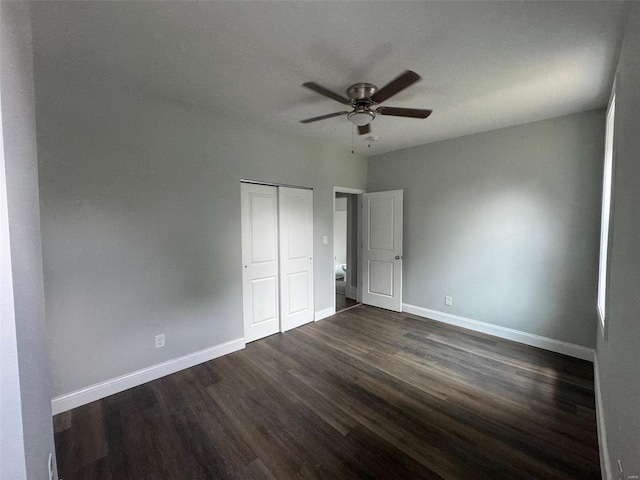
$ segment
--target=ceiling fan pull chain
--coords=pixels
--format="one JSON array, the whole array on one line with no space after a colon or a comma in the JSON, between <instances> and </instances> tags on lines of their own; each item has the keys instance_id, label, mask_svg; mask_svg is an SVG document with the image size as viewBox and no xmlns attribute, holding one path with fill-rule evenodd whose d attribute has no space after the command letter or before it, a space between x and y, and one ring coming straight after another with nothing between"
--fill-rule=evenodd
<instances>
[{"instance_id":1,"label":"ceiling fan pull chain","mask_svg":"<svg viewBox=\"0 0 640 480\"><path fill-rule=\"evenodd\" d=\"M352 125L352 148L351 153L354 154L354 139L356 125Z\"/></svg>"}]
</instances>

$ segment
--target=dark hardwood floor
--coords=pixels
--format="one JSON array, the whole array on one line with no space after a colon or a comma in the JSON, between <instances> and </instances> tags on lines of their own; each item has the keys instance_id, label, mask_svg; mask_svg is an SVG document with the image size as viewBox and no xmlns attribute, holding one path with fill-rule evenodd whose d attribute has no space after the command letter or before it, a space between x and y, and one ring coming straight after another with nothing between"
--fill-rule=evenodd
<instances>
[{"instance_id":1,"label":"dark hardwood floor","mask_svg":"<svg viewBox=\"0 0 640 480\"><path fill-rule=\"evenodd\" d=\"M351 307L357 304L357 301L346 297L346 284L344 278L336 278L335 283L335 294L336 312L339 312L343 310Z\"/></svg>"},{"instance_id":2,"label":"dark hardwood floor","mask_svg":"<svg viewBox=\"0 0 640 480\"><path fill-rule=\"evenodd\" d=\"M356 305L358 302L355 300L348 298L347 298L342 294L336 293L336 312L338 312Z\"/></svg>"},{"instance_id":3,"label":"dark hardwood floor","mask_svg":"<svg viewBox=\"0 0 640 480\"><path fill-rule=\"evenodd\" d=\"M408 315L359 306L325 320L248 344L246 349L56 416L54 422L60 475L64 480L283 479L578 479L583 480L600 478L591 363Z\"/></svg>"}]
</instances>

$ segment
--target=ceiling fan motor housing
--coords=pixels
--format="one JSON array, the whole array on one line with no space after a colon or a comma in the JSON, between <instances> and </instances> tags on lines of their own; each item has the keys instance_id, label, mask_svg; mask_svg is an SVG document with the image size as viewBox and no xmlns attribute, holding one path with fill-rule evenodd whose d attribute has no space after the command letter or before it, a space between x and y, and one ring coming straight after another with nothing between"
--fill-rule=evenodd
<instances>
[{"instance_id":1,"label":"ceiling fan motor housing","mask_svg":"<svg viewBox=\"0 0 640 480\"><path fill-rule=\"evenodd\" d=\"M347 89L347 93L349 98L352 102L359 103L358 101L365 100L368 104L372 103L371 98L375 93L378 89L375 85L368 83L357 83L352 85Z\"/></svg>"}]
</instances>

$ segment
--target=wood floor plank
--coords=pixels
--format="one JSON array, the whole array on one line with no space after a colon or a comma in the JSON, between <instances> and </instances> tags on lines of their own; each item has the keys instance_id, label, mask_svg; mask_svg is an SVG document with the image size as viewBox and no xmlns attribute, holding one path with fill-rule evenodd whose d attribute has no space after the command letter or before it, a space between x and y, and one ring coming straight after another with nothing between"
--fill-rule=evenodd
<instances>
[{"instance_id":1,"label":"wood floor plank","mask_svg":"<svg viewBox=\"0 0 640 480\"><path fill-rule=\"evenodd\" d=\"M219 452L220 457L218 462L224 464L230 477L244 466L255 461L256 457L255 453L247 443L238 435L226 416L222 415L210 396L200 386L216 384L207 382L202 383L196 388L188 389L179 377L175 377L176 388L185 396L189 396L190 400L187 404L189 410L188 415L196 422L198 431L201 431L200 442ZM191 375L184 375L183 378L189 378Z\"/></svg>"},{"instance_id":2,"label":"wood floor plank","mask_svg":"<svg viewBox=\"0 0 640 480\"><path fill-rule=\"evenodd\" d=\"M330 402L319 396L304 384L296 379L291 373L294 370L286 370L276 363L259 361L255 366L260 369L280 385L290 395L310 409L324 421L345 436L357 423L349 416L344 414ZM282 355L278 350L263 341L263 345L266 350L271 350L274 355Z\"/></svg>"},{"instance_id":3,"label":"wood floor plank","mask_svg":"<svg viewBox=\"0 0 640 480\"><path fill-rule=\"evenodd\" d=\"M385 417L388 407L383 400L368 392L356 386L354 382L342 379L332 374L321 377L296 376L311 388L319 395L335 401L337 407L350 415L362 425L396 448L423 465L431 471L442 475L448 473L458 475L451 478L463 478L464 468L446 455L437 442L422 441L411 432L405 430L392 422L387 421Z\"/></svg>"},{"instance_id":4,"label":"wood floor plank","mask_svg":"<svg viewBox=\"0 0 640 480\"><path fill-rule=\"evenodd\" d=\"M235 429L245 442L249 444L266 466L277 478L302 478L300 474L301 466L298 460L300 452L295 450L296 442L287 437L283 438L279 428L273 428L274 419L269 418L256 420L251 409L252 402L244 400L251 390L242 392L234 385L225 382L221 382L207 388L207 392L214 400L216 405L230 420Z\"/></svg>"},{"instance_id":5,"label":"wood floor plank","mask_svg":"<svg viewBox=\"0 0 640 480\"><path fill-rule=\"evenodd\" d=\"M80 466L84 466L103 458L107 455L107 446L103 423L102 403L98 401L79 407L71 412L70 440L72 452L73 464Z\"/></svg>"},{"instance_id":6,"label":"wood floor plank","mask_svg":"<svg viewBox=\"0 0 640 480\"><path fill-rule=\"evenodd\" d=\"M249 464L243 467L237 474L237 480L277 480L277 478L273 475L262 461L258 458Z\"/></svg>"},{"instance_id":7,"label":"wood floor plank","mask_svg":"<svg viewBox=\"0 0 640 480\"><path fill-rule=\"evenodd\" d=\"M66 411L54 417L53 425L54 429L54 433L58 433L68 429L71 427L71 411Z\"/></svg>"},{"instance_id":8,"label":"wood floor plank","mask_svg":"<svg viewBox=\"0 0 640 480\"><path fill-rule=\"evenodd\" d=\"M83 467L75 474L74 478L81 480L116 480L113 476L108 464L108 460L106 458L102 458Z\"/></svg>"},{"instance_id":9,"label":"wood floor plank","mask_svg":"<svg viewBox=\"0 0 640 480\"><path fill-rule=\"evenodd\" d=\"M154 381L54 417L58 469L65 480L320 479L332 478L462 480L470 479L549 480L588 480L600 478L592 363L407 314L358 305L319 322L253 342L246 349Z\"/></svg>"}]
</instances>

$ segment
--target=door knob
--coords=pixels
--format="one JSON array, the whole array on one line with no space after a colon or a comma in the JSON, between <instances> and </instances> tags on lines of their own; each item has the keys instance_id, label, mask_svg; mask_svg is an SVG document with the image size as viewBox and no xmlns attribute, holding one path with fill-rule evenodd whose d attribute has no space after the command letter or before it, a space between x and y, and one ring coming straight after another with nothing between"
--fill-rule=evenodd
<instances>
[{"instance_id":1,"label":"door knob","mask_svg":"<svg viewBox=\"0 0 640 480\"><path fill-rule=\"evenodd\" d=\"M401 256L397 255L395 257L396 261L397 260L401 259Z\"/></svg>"}]
</instances>

